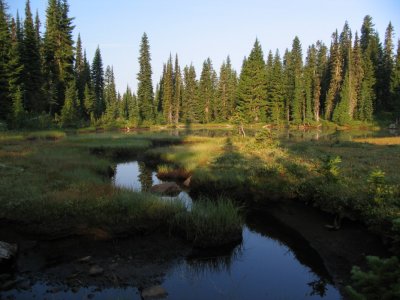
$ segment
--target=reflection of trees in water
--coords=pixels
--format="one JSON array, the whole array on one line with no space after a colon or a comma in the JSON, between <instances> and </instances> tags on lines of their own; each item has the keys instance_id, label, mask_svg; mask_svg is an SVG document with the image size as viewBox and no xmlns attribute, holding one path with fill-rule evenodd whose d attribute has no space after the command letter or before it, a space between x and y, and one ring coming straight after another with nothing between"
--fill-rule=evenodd
<instances>
[{"instance_id":1,"label":"reflection of trees in water","mask_svg":"<svg viewBox=\"0 0 400 300\"><path fill-rule=\"evenodd\" d=\"M319 280L312 281L307 284L312 288L312 290L309 295L312 296L317 296L324 297L328 288L327 287L327 282L323 279L317 279Z\"/></svg>"},{"instance_id":2,"label":"reflection of trees in water","mask_svg":"<svg viewBox=\"0 0 400 300\"><path fill-rule=\"evenodd\" d=\"M197 251L188 257L186 261L187 265L187 274L193 277L200 277L208 274L211 272L217 273L226 272L230 273L231 269L232 263L242 257L243 253L242 244L230 249L201 250Z\"/></svg>"},{"instance_id":3,"label":"reflection of trees in water","mask_svg":"<svg viewBox=\"0 0 400 300\"><path fill-rule=\"evenodd\" d=\"M144 162L138 162L139 170L139 176L138 176L141 186L141 190L143 191L147 191L151 188L153 184L152 175L152 171L148 168L146 166Z\"/></svg>"}]
</instances>

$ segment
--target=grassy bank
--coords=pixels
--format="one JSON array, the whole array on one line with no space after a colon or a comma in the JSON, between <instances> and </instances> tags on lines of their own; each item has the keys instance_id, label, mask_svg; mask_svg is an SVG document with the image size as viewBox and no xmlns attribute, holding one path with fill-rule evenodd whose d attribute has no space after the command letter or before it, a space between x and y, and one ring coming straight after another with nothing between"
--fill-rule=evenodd
<instances>
[{"instance_id":1,"label":"grassy bank","mask_svg":"<svg viewBox=\"0 0 400 300\"><path fill-rule=\"evenodd\" d=\"M130 134L110 133L90 135L68 135L58 132L8 133L1 136L0 145L0 218L24 225L23 229L33 233L55 236L63 234L107 232L109 236L122 233L128 234L149 233L155 230L161 230L167 233L176 217L185 215L187 221L196 215L186 214L186 208L180 201L162 199L152 194L140 193L113 187L110 183L110 177L113 173L113 159L121 159L133 156L140 156L146 150L159 146L179 143L182 138L160 134ZM217 221L212 224L228 236L229 227L219 225ZM208 237L198 235L195 244ZM192 228L192 234L204 228ZM213 205L209 204L206 209L213 211Z\"/></svg>"},{"instance_id":2,"label":"grassy bank","mask_svg":"<svg viewBox=\"0 0 400 300\"><path fill-rule=\"evenodd\" d=\"M167 164L159 170L162 176L176 173L191 177L190 187L192 195L202 195L211 196L221 194L226 195L249 206L268 205L268 201L283 201L287 199L300 200L314 205L332 214L333 227L339 228L341 219L345 217L362 221L372 230L390 240L393 245L397 245L400 235L395 224L400 217L400 174L397 169L400 164L400 147L398 138L370 138L359 140L330 138L305 140L278 138L265 129L250 137L232 136L228 138L194 137L189 136L179 145L149 149L145 155L151 158L157 158Z\"/></svg>"}]
</instances>

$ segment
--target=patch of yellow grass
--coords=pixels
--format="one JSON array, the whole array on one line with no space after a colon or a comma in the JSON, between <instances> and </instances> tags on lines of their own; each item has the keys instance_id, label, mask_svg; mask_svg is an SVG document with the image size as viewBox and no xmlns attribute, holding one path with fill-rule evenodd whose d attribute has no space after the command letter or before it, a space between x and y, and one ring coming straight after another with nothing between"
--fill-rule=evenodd
<instances>
[{"instance_id":1,"label":"patch of yellow grass","mask_svg":"<svg viewBox=\"0 0 400 300\"><path fill-rule=\"evenodd\" d=\"M395 136L397 137L389 137L371 138L364 138L354 139L354 142L366 143L378 145L400 145L400 136Z\"/></svg>"}]
</instances>

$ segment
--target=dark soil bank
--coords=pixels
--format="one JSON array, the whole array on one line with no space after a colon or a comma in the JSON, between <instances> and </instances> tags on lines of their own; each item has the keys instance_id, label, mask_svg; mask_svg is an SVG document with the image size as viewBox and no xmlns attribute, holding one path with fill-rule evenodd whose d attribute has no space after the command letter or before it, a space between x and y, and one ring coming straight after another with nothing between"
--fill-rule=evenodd
<instances>
[{"instance_id":1,"label":"dark soil bank","mask_svg":"<svg viewBox=\"0 0 400 300\"><path fill-rule=\"evenodd\" d=\"M306 242L309 246L315 250L315 255L319 255L324 265L332 278L335 285L341 289L349 282L352 266L357 265L361 267L365 265L365 255L373 255L385 257L390 255L379 237L369 232L362 224L348 220L343 220L340 230L330 230L325 226L333 224L333 215L326 214L317 209L295 201L281 201L283 202L271 204L268 208L254 210L252 214L264 218L267 223L271 223L271 231L270 235L278 234L281 236L285 231L292 248L301 247L300 241ZM297 253L304 253L304 251L297 251ZM279 233L275 232L278 227Z\"/></svg>"}]
</instances>

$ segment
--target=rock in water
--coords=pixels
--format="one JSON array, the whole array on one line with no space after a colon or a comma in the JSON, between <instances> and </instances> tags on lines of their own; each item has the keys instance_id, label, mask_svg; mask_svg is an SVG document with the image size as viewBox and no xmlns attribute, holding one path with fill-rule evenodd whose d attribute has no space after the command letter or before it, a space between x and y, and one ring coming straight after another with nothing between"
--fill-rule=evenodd
<instances>
[{"instance_id":1,"label":"rock in water","mask_svg":"<svg viewBox=\"0 0 400 300\"><path fill-rule=\"evenodd\" d=\"M165 289L161 286L160 285L156 285L142 290L141 293L141 297L146 300L151 299L156 299L165 298L168 294Z\"/></svg>"},{"instance_id":2,"label":"rock in water","mask_svg":"<svg viewBox=\"0 0 400 300\"><path fill-rule=\"evenodd\" d=\"M155 185L150 188L150 192L162 195L173 196L173 197L178 196L181 191L181 189L176 183L172 182L168 182L164 183Z\"/></svg>"},{"instance_id":3,"label":"rock in water","mask_svg":"<svg viewBox=\"0 0 400 300\"><path fill-rule=\"evenodd\" d=\"M1 241L0 242L0 264L6 263L16 256L18 248L16 244L11 244Z\"/></svg>"},{"instance_id":4,"label":"rock in water","mask_svg":"<svg viewBox=\"0 0 400 300\"><path fill-rule=\"evenodd\" d=\"M100 275L104 272L103 268L100 267L96 265L95 265L91 267L89 271L89 275L94 276Z\"/></svg>"}]
</instances>

